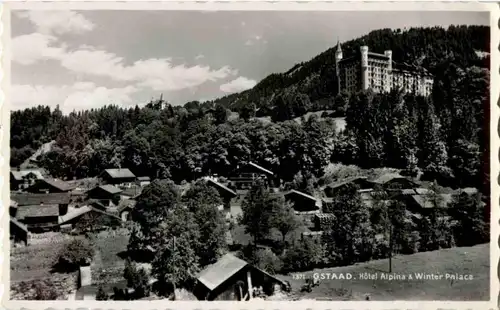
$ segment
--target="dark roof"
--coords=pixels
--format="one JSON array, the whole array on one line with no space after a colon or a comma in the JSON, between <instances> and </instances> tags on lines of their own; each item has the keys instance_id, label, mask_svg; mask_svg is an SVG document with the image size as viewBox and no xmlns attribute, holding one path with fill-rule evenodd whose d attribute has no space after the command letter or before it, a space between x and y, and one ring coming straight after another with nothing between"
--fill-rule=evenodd
<instances>
[{"instance_id":1,"label":"dark roof","mask_svg":"<svg viewBox=\"0 0 500 310\"><path fill-rule=\"evenodd\" d=\"M136 203L136 201L131 199L126 199L121 201L120 202L117 211L120 212L121 212L126 209L132 209L135 207Z\"/></svg>"},{"instance_id":2,"label":"dark roof","mask_svg":"<svg viewBox=\"0 0 500 310\"><path fill-rule=\"evenodd\" d=\"M28 230L27 226L19 222L16 218L12 217L10 217L10 223L13 224L21 229L26 232L28 232Z\"/></svg>"},{"instance_id":3,"label":"dark roof","mask_svg":"<svg viewBox=\"0 0 500 310\"><path fill-rule=\"evenodd\" d=\"M198 281L205 285L211 292L218 287L226 281L232 276L247 266L252 266L253 270L257 270L281 284L284 285L285 283L284 281L268 273L263 270L251 265L239 258L229 253L220 258L217 262L213 264L208 266L198 274Z\"/></svg>"},{"instance_id":4,"label":"dark roof","mask_svg":"<svg viewBox=\"0 0 500 310\"><path fill-rule=\"evenodd\" d=\"M112 185L106 184L108 185L102 185L98 186L93 189L92 189L88 192L93 191L97 189L100 189L107 192L111 194L117 194L122 192L122 190Z\"/></svg>"},{"instance_id":5,"label":"dark roof","mask_svg":"<svg viewBox=\"0 0 500 310\"><path fill-rule=\"evenodd\" d=\"M59 214L59 206L57 205L47 205L43 204L45 205L31 205L19 206L17 210L16 217L18 219L23 219L27 217L37 217L54 216L58 216Z\"/></svg>"},{"instance_id":6,"label":"dark roof","mask_svg":"<svg viewBox=\"0 0 500 310\"><path fill-rule=\"evenodd\" d=\"M333 189L353 182L359 180L367 180L367 178L366 177L358 176L356 177L352 177L335 182L328 185L327 188Z\"/></svg>"},{"instance_id":7,"label":"dark roof","mask_svg":"<svg viewBox=\"0 0 500 310\"><path fill-rule=\"evenodd\" d=\"M37 194L23 193L19 194L11 193L11 199L17 202L18 206L29 205L40 205L41 203L46 204L69 204L70 200L70 196L69 193L59 193L41 194Z\"/></svg>"},{"instance_id":8,"label":"dark roof","mask_svg":"<svg viewBox=\"0 0 500 310\"><path fill-rule=\"evenodd\" d=\"M86 206L79 208L72 211L72 212L58 218L58 224L62 225L66 223L71 220L72 220L89 212L96 212L114 218L119 221L121 222L121 218L118 217L114 215L95 208L89 206Z\"/></svg>"},{"instance_id":9,"label":"dark roof","mask_svg":"<svg viewBox=\"0 0 500 310\"><path fill-rule=\"evenodd\" d=\"M15 179L19 181L23 180L23 178L31 173L33 173L37 178L38 179L43 179L43 176L40 170L32 169L29 169L25 170L12 170L11 173L14 178Z\"/></svg>"},{"instance_id":10,"label":"dark roof","mask_svg":"<svg viewBox=\"0 0 500 310\"><path fill-rule=\"evenodd\" d=\"M105 172L111 177L115 179L126 178L135 178L135 176L129 169L125 168L121 168L117 169L105 169Z\"/></svg>"},{"instance_id":11,"label":"dark roof","mask_svg":"<svg viewBox=\"0 0 500 310\"><path fill-rule=\"evenodd\" d=\"M242 269L248 265L248 263L236 257L231 254L227 254L222 257L215 263L206 267L206 268L199 273L198 277L198 281L205 285L209 290L213 290L219 286L228 279Z\"/></svg>"},{"instance_id":12,"label":"dark roof","mask_svg":"<svg viewBox=\"0 0 500 310\"><path fill-rule=\"evenodd\" d=\"M237 196L237 193L226 186L212 179L208 178L206 179L207 183L210 183L217 186L218 187L229 193L234 197Z\"/></svg>"},{"instance_id":13,"label":"dark roof","mask_svg":"<svg viewBox=\"0 0 500 310\"><path fill-rule=\"evenodd\" d=\"M413 200L422 208L426 209L433 208L435 207L435 203L432 198L428 195L412 195ZM442 208L446 208L451 203L453 199L452 194L441 194L437 195L440 196L438 201L439 205L438 207Z\"/></svg>"},{"instance_id":14,"label":"dark roof","mask_svg":"<svg viewBox=\"0 0 500 310\"><path fill-rule=\"evenodd\" d=\"M76 187L74 186L61 180L55 179L49 178L51 179L46 179L38 180L37 183L40 182L44 182L62 191L69 191Z\"/></svg>"},{"instance_id":15,"label":"dark roof","mask_svg":"<svg viewBox=\"0 0 500 310\"><path fill-rule=\"evenodd\" d=\"M256 164L252 162L249 162L248 165L253 167L265 173L266 174L270 175L274 175L275 174L271 171L262 167L262 166Z\"/></svg>"},{"instance_id":16,"label":"dark roof","mask_svg":"<svg viewBox=\"0 0 500 310\"><path fill-rule=\"evenodd\" d=\"M384 184L395 179L403 179L409 182L414 183L416 183L409 178L402 176L398 173L386 173L371 181L376 183L383 184Z\"/></svg>"},{"instance_id":17,"label":"dark roof","mask_svg":"<svg viewBox=\"0 0 500 310\"><path fill-rule=\"evenodd\" d=\"M73 210L62 216L59 216L58 220L58 224L62 225L69 221L82 215L92 210L92 208L88 206L84 206Z\"/></svg>"},{"instance_id":18,"label":"dark roof","mask_svg":"<svg viewBox=\"0 0 500 310\"><path fill-rule=\"evenodd\" d=\"M291 190L284 195L284 196L288 196L292 194L298 195L306 198L312 200L317 201L317 199L315 197L305 193L295 190Z\"/></svg>"}]
</instances>

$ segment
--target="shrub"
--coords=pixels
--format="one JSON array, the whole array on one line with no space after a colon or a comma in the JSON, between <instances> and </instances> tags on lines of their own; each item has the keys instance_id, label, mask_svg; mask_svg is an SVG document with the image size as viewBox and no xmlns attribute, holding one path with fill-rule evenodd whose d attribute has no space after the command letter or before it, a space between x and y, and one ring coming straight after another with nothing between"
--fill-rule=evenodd
<instances>
[{"instance_id":1,"label":"shrub","mask_svg":"<svg viewBox=\"0 0 500 310\"><path fill-rule=\"evenodd\" d=\"M71 242L64 248L59 256L59 264L70 269L75 269L81 266L87 266L91 263L94 253L94 249L92 244L89 240L85 239L76 239Z\"/></svg>"},{"instance_id":2,"label":"shrub","mask_svg":"<svg viewBox=\"0 0 500 310\"><path fill-rule=\"evenodd\" d=\"M284 250L283 257L283 270L287 272L294 271L298 271L303 270L312 269L323 264L325 260L325 253L323 245L309 238L304 238L299 241L294 243L288 248Z\"/></svg>"},{"instance_id":3,"label":"shrub","mask_svg":"<svg viewBox=\"0 0 500 310\"><path fill-rule=\"evenodd\" d=\"M254 264L261 269L265 270L271 274L275 274L280 272L283 267L283 262L271 249L267 248L265 249L260 249L256 251L254 259Z\"/></svg>"},{"instance_id":4,"label":"shrub","mask_svg":"<svg viewBox=\"0 0 500 310\"><path fill-rule=\"evenodd\" d=\"M103 301L108 300L108 295L107 295L101 285L100 287L99 285L98 290L96 296L96 300L99 301Z\"/></svg>"},{"instance_id":5,"label":"shrub","mask_svg":"<svg viewBox=\"0 0 500 310\"><path fill-rule=\"evenodd\" d=\"M37 300L55 300L57 299L59 295L56 290L52 282L48 281L43 281L35 284L34 287L35 291L32 299Z\"/></svg>"},{"instance_id":6,"label":"shrub","mask_svg":"<svg viewBox=\"0 0 500 310\"><path fill-rule=\"evenodd\" d=\"M138 299L149 296L150 291L149 280L149 275L144 269L140 268L139 269L131 262L127 259L125 266L124 273L124 277L127 281L127 286L134 289L134 297Z\"/></svg>"}]
</instances>

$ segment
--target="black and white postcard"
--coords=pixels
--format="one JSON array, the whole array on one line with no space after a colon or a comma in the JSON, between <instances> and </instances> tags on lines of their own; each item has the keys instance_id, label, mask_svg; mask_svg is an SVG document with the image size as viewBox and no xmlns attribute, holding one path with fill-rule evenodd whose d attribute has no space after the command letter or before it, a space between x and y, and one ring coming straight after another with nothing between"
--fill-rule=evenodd
<instances>
[{"instance_id":1,"label":"black and white postcard","mask_svg":"<svg viewBox=\"0 0 500 310\"><path fill-rule=\"evenodd\" d=\"M3 175L2 307L7 309L84 308L129 309L297 309L468 308L494 309L498 299L498 181L499 8L496 4L427 2L238 3L96 2L6 2L2 14L2 149Z\"/></svg>"}]
</instances>

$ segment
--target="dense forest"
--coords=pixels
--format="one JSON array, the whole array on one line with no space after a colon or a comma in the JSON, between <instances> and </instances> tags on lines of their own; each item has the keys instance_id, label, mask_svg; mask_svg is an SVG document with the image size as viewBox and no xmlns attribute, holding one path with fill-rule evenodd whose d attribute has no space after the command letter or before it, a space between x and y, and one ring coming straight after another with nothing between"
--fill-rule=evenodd
<instances>
[{"instance_id":1,"label":"dense forest","mask_svg":"<svg viewBox=\"0 0 500 310\"><path fill-rule=\"evenodd\" d=\"M144 106L127 109L111 106L63 115L60 110L40 106L11 113L11 167L18 167L44 143L55 141L50 151L38 157L38 164L48 170L53 176L67 179L91 177L108 167L127 167L138 175L147 175L153 178L168 178L176 182L189 181L206 174L226 176L244 162L253 161L275 172L285 181L303 189L320 180L325 166L331 162L357 165L363 168L394 167L412 175L418 175L452 187L474 186L489 191L488 164L488 132L489 77L488 60L477 55L474 51L489 51L489 27L462 26L446 28L421 28L405 30L379 30L343 44L344 56L354 52L363 44L369 45L371 50L378 52L392 48L394 61L415 63L428 68L435 76L433 95L427 99L398 93L374 94L370 90L350 95L336 92L334 78L333 49L328 50L308 62L299 64L286 73L270 75L252 89L211 102L190 102L182 106L173 106L160 99ZM335 130L334 116L345 116L347 127L340 133ZM297 121L293 119L315 110L335 110L333 114L325 113ZM257 114L272 116L272 122L263 122L253 117ZM240 113L238 118L230 117L231 111Z\"/></svg>"}]
</instances>

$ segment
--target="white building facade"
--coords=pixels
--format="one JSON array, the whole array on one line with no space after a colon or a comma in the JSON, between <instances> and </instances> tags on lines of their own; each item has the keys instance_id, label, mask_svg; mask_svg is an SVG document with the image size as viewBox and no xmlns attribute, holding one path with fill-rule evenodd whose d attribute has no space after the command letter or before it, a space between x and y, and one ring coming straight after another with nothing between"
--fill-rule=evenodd
<instances>
[{"instance_id":1,"label":"white building facade","mask_svg":"<svg viewBox=\"0 0 500 310\"><path fill-rule=\"evenodd\" d=\"M388 92L394 89L399 89L406 93L412 93L423 96L428 96L432 93L433 77L426 69L404 64L395 64L392 60L392 51L388 50L381 54L369 52L368 46L361 46L358 54L352 57L347 58L343 58L342 49L338 42L335 57L338 86L338 90L352 93L371 88L375 93Z\"/></svg>"}]
</instances>

